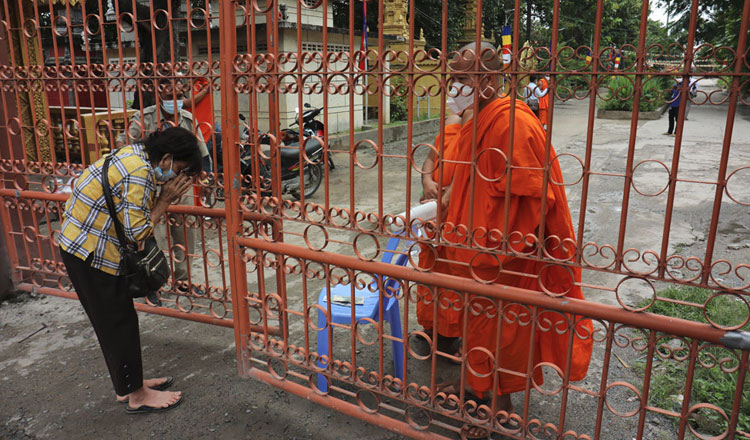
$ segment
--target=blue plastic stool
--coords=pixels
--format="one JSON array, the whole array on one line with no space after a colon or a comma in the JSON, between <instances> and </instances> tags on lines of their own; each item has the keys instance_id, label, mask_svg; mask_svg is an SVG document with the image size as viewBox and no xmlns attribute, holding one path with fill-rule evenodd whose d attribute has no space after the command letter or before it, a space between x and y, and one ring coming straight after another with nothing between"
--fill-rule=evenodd
<instances>
[{"instance_id":1,"label":"blue plastic stool","mask_svg":"<svg viewBox=\"0 0 750 440\"><path fill-rule=\"evenodd\" d=\"M384 289L394 292L391 297L382 296L387 302L383 306L383 321L390 323L391 335L395 338L402 339L401 319L398 300L395 295L398 284L397 280L389 279L383 285ZM381 291L371 292L368 288L360 289L355 289L355 297L364 297L364 305L354 305L356 323L365 318L369 318L376 322L379 320L379 304L381 296ZM328 333L332 326L326 323L325 313L318 311L318 327L317 350L319 356L328 356ZM351 323L351 307L331 302L331 323ZM403 381L403 343L399 340L392 340L395 375ZM395 250L400 242L400 238L390 238L387 249L381 261L385 263L391 263ZM351 285L334 285L331 290L331 297L337 294L351 299ZM324 375L318 373L318 388L323 392L328 392L328 381ZM323 309L327 311L327 289L323 288L320 293L318 303ZM398 255L396 265L405 266L408 260L408 254ZM321 368L326 366L320 359L317 364Z\"/></svg>"}]
</instances>

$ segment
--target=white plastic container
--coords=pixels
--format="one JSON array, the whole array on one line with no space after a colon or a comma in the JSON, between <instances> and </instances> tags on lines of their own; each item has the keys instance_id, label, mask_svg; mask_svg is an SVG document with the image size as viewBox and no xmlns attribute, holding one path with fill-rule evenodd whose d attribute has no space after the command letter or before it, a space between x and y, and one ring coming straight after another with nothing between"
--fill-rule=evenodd
<instances>
[{"instance_id":1,"label":"white plastic container","mask_svg":"<svg viewBox=\"0 0 750 440\"><path fill-rule=\"evenodd\" d=\"M409 213L409 218L415 228L420 228L423 221L426 222L435 219L437 212L437 204L435 200L422 204L418 205L412 208ZM396 216L390 226L390 228L392 233L401 233L404 228L404 221L406 218L406 212L402 212ZM422 221L416 220L414 219L421 219Z\"/></svg>"}]
</instances>

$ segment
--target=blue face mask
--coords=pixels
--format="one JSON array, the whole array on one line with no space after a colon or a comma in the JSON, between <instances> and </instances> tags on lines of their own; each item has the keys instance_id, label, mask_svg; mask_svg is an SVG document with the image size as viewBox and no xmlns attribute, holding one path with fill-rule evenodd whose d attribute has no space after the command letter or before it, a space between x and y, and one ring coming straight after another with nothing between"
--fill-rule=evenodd
<instances>
[{"instance_id":1,"label":"blue face mask","mask_svg":"<svg viewBox=\"0 0 750 440\"><path fill-rule=\"evenodd\" d=\"M175 101L171 99L162 101L162 107L164 111L172 115L173 115L182 110L184 102L182 99L176 101L176 110L175 107Z\"/></svg>"},{"instance_id":2,"label":"blue face mask","mask_svg":"<svg viewBox=\"0 0 750 440\"><path fill-rule=\"evenodd\" d=\"M166 173L162 170L160 166L157 166L154 170L157 181L162 182L166 182L178 176L172 169L173 163L173 158L171 158L170 168Z\"/></svg>"}]
</instances>

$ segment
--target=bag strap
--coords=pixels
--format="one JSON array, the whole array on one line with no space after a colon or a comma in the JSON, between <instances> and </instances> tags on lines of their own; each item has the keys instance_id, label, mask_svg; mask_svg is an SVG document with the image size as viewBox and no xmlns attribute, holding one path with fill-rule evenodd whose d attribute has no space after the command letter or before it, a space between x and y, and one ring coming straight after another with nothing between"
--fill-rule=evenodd
<instances>
[{"instance_id":1,"label":"bag strap","mask_svg":"<svg viewBox=\"0 0 750 440\"><path fill-rule=\"evenodd\" d=\"M125 235L123 227L117 215L111 192L108 176L108 170L110 162L112 158L112 153L105 158L102 168L102 174L101 181L103 192L109 212L114 224L118 240L120 243L121 251L128 251L127 244L128 242Z\"/></svg>"}]
</instances>

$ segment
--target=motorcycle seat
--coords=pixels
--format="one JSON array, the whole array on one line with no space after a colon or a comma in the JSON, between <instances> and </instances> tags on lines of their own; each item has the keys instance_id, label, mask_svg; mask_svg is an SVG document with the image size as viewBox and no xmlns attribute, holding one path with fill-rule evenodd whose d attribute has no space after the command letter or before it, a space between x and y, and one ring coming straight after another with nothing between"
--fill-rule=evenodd
<instances>
[{"instance_id":1,"label":"motorcycle seat","mask_svg":"<svg viewBox=\"0 0 750 440\"><path fill-rule=\"evenodd\" d=\"M295 161L299 159L299 143L298 142L294 142L281 147L280 148L280 156L282 160L293 160ZM315 139L309 139L305 145L305 153L308 159L312 159L312 155L323 146ZM289 148L291 147L298 147L298 148Z\"/></svg>"}]
</instances>

